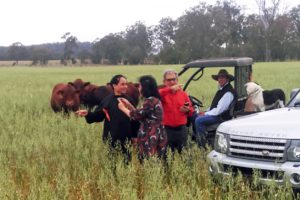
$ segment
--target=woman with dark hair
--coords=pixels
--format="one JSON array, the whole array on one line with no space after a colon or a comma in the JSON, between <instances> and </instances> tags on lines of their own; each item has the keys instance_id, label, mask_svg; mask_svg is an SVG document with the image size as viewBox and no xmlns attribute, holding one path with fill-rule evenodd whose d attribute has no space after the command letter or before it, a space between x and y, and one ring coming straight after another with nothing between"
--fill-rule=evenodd
<instances>
[{"instance_id":1,"label":"woman with dark hair","mask_svg":"<svg viewBox=\"0 0 300 200\"><path fill-rule=\"evenodd\" d=\"M142 107L136 109L125 99L119 97L119 109L123 111L126 115L135 120L140 120L141 124L138 134L137 142L138 146L138 156L141 162L143 158L147 158L153 155L157 155L160 157L165 158L166 151L167 145L167 137L162 121L163 111L157 86L156 80L152 76L146 75L139 78L139 82L140 84L139 89L141 94L144 101Z\"/></svg>"},{"instance_id":2,"label":"woman with dark hair","mask_svg":"<svg viewBox=\"0 0 300 200\"><path fill-rule=\"evenodd\" d=\"M86 110L77 110L76 114L86 119L87 123L101 122L104 120L103 136L103 140L106 141L110 138L110 143L111 147L115 148L118 143L121 145L121 149L123 153L127 155L128 158L130 158L129 152L126 147L126 143L130 141L136 134L135 132L137 124L133 121L118 108L118 102L119 104L118 98L124 98L129 102L133 103L133 101L130 97L125 94L127 91L127 78L123 75L115 75L111 80L109 84L112 86L113 92L111 95L109 95L102 100L99 106L96 107L95 111L91 112Z\"/></svg>"},{"instance_id":3,"label":"woman with dark hair","mask_svg":"<svg viewBox=\"0 0 300 200\"><path fill-rule=\"evenodd\" d=\"M140 86L140 91L143 97L145 98L152 97L150 96L155 97L159 99L161 99L160 94L159 94L157 85L156 81L152 76L146 75L139 78L139 82L141 87Z\"/></svg>"}]
</instances>

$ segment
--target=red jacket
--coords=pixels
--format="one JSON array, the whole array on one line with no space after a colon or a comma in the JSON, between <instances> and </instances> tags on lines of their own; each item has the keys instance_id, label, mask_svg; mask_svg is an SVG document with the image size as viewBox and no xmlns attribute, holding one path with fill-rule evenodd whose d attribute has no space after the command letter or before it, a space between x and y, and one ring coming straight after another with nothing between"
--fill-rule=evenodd
<instances>
[{"instance_id":1,"label":"red jacket","mask_svg":"<svg viewBox=\"0 0 300 200\"><path fill-rule=\"evenodd\" d=\"M168 126L177 127L175 126L185 125L187 122L187 116L192 116L192 114L194 110L192 106L191 102L187 94L187 93L182 90L179 90L173 93L172 91L169 87L165 87L161 89L160 88L159 92L161 96L161 99L163 107L163 124ZM184 105L185 102L189 102L190 107L190 111L188 113L184 113L180 111L180 107Z\"/></svg>"}]
</instances>

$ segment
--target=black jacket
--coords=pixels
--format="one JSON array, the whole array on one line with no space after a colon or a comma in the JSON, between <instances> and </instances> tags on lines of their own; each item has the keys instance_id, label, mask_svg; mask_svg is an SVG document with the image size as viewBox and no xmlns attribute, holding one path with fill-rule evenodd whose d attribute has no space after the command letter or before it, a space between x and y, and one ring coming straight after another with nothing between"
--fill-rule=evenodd
<instances>
[{"instance_id":1,"label":"black jacket","mask_svg":"<svg viewBox=\"0 0 300 200\"><path fill-rule=\"evenodd\" d=\"M130 140L132 137L136 137L139 124L135 121L129 120L131 119L118 108L118 98L121 97L125 98L132 103L132 98L123 95L119 96L112 94L103 99L100 105L96 108L94 112L89 112L86 118L87 123L100 122L104 121L103 136L103 140L107 140L110 136L112 141L113 145L118 141L123 145L126 140ZM108 112L106 113L104 112L104 108Z\"/></svg>"},{"instance_id":2,"label":"black jacket","mask_svg":"<svg viewBox=\"0 0 300 200\"><path fill-rule=\"evenodd\" d=\"M212 103L210 107L210 109L216 108L218 104L218 103L222 97L223 97L225 93L230 92L233 94L234 98L233 102L234 101L236 101L236 96L237 96L235 91L230 83L226 84L228 85L225 85L222 89L217 91L212 102ZM232 116L230 116L229 107L228 110L227 110L220 114L221 119L224 120L228 120L232 118Z\"/></svg>"}]
</instances>

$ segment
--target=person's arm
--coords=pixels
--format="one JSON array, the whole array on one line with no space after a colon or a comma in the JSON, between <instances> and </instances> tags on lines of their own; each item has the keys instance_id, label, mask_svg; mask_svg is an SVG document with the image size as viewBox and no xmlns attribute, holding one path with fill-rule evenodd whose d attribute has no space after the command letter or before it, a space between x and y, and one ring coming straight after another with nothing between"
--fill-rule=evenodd
<instances>
[{"instance_id":1,"label":"person's arm","mask_svg":"<svg viewBox=\"0 0 300 200\"><path fill-rule=\"evenodd\" d=\"M121 101L126 107L127 108L130 110L134 110L136 108L129 102L130 101L124 98L118 98L119 101L120 99L119 103Z\"/></svg>"},{"instance_id":2,"label":"person's arm","mask_svg":"<svg viewBox=\"0 0 300 200\"><path fill-rule=\"evenodd\" d=\"M130 111L130 117L135 120L141 120L147 117L152 113L153 113L153 107L152 103L153 104L151 100L147 99L145 99L145 100L142 107L134 110Z\"/></svg>"},{"instance_id":3,"label":"person's arm","mask_svg":"<svg viewBox=\"0 0 300 200\"><path fill-rule=\"evenodd\" d=\"M205 111L205 115L208 115L217 116L221 114L225 111L228 110L229 107L234 98L233 94L230 92L226 92L223 96L219 101L217 107L214 108L206 112Z\"/></svg>"},{"instance_id":4,"label":"person's arm","mask_svg":"<svg viewBox=\"0 0 300 200\"><path fill-rule=\"evenodd\" d=\"M79 116L85 117L87 123L90 123L88 124L95 122L102 122L107 116L109 121L109 117L107 112L108 111L104 109L107 107L107 106L110 99L111 98L107 98L103 99L99 106L97 106L95 110L93 112L89 112L85 111L86 112L81 113L81 116L79 113Z\"/></svg>"},{"instance_id":5,"label":"person's arm","mask_svg":"<svg viewBox=\"0 0 300 200\"><path fill-rule=\"evenodd\" d=\"M249 97L248 98L246 101L244 111L247 112L251 112L255 111L254 104L252 103L252 99L253 98Z\"/></svg>"},{"instance_id":6,"label":"person's arm","mask_svg":"<svg viewBox=\"0 0 300 200\"><path fill-rule=\"evenodd\" d=\"M142 108L137 109L129 110L121 100L119 100L119 105L118 105L120 110L121 110L128 116L135 120L141 120L145 118L150 114L151 114L153 109L152 108L151 103L149 99L145 99L144 103L142 107Z\"/></svg>"},{"instance_id":7,"label":"person's arm","mask_svg":"<svg viewBox=\"0 0 300 200\"><path fill-rule=\"evenodd\" d=\"M86 122L90 124L91 123L97 122L101 122L105 119L106 115L101 106L97 107L99 108L96 108L94 112L88 112L86 116L85 115Z\"/></svg>"},{"instance_id":8,"label":"person's arm","mask_svg":"<svg viewBox=\"0 0 300 200\"><path fill-rule=\"evenodd\" d=\"M163 98L167 95L172 91L170 88L171 87L165 87L160 89L159 88L159 92L162 99Z\"/></svg>"},{"instance_id":9,"label":"person's arm","mask_svg":"<svg viewBox=\"0 0 300 200\"><path fill-rule=\"evenodd\" d=\"M126 106L124 102L120 99L118 99L119 103L118 104L118 108L123 112L129 117L130 117L130 111Z\"/></svg>"},{"instance_id":10,"label":"person's arm","mask_svg":"<svg viewBox=\"0 0 300 200\"><path fill-rule=\"evenodd\" d=\"M99 122L103 121L104 117L105 119L105 114L102 109L101 111L98 107L94 112L89 112L86 110L85 109L81 110L77 110L75 113L76 115L81 117L85 117L85 118L87 122L88 123Z\"/></svg>"}]
</instances>

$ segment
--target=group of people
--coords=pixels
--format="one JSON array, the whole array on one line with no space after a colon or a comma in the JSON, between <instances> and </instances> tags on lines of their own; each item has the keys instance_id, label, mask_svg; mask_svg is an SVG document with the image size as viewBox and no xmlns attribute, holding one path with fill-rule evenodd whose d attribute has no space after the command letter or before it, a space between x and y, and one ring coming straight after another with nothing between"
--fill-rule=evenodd
<instances>
[{"instance_id":1,"label":"group of people","mask_svg":"<svg viewBox=\"0 0 300 200\"><path fill-rule=\"evenodd\" d=\"M143 102L141 106L137 108L133 106L132 99L125 95L127 88L127 78L123 75L115 75L110 82L114 92L105 98L101 103L94 111L78 110L76 114L85 118L87 123L100 122L104 121L103 136L104 141L110 141L110 146L114 148L119 143L124 154L128 155L129 153L126 147L126 143L135 139L137 144L138 156L141 161L145 158L155 155L164 158L168 147L173 151L177 151L180 153L187 144L188 134L188 128L186 125L189 117L195 127L195 133L199 139L205 136L205 128L212 124L220 122L221 118L228 118L228 108L236 96L230 82L235 78L222 68L217 75L213 75L212 78L218 81L219 85L217 92L208 111L199 113L195 112L189 97L187 93L182 90L182 85L178 83L178 75L176 71L172 70L166 70L163 75L163 80L164 86L158 87L156 80L150 75L141 76L139 79L139 89Z\"/></svg>"}]
</instances>

